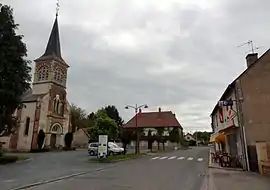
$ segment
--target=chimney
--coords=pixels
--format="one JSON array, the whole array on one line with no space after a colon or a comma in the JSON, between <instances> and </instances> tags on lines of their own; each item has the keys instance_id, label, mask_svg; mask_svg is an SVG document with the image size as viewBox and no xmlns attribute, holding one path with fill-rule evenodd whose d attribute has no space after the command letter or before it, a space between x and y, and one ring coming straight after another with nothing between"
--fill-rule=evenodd
<instances>
[{"instance_id":1,"label":"chimney","mask_svg":"<svg viewBox=\"0 0 270 190\"><path fill-rule=\"evenodd\" d=\"M161 112L161 108L159 106L158 111Z\"/></svg>"},{"instance_id":2,"label":"chimney","mask_svg":"<svg viewBox=\"0 0 270 190\"><path fill-rule=\"evenodd\" d=\"M248 54L246 57L247 67L249 68L252 64L258 60L258 53L250 53L252 54Z\"/></svg>"}]
</instances>

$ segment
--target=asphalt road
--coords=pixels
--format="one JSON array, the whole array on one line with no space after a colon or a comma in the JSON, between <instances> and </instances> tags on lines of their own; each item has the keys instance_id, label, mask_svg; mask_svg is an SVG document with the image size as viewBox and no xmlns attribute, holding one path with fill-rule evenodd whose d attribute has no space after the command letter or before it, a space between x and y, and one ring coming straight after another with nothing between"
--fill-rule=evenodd
<instances>
[{"instance_id":1,"label":"asphalt road","mask_svg":"<svg viewBox=\"0 0 270 190\"><path fill-rule=\"evenodd\" d=\"M204 186L204 182L206 181L208 158L208 147L196 147L192 149L175 151L170 153L153 155L131 160L105 166L102 164L95 164L96 167L100 167L100 170L90 172L62 180L33 187L30 189L41 190L71 190L75 189L82 190L132 190L130 189L139 190L179 190L177 189L186 190L202 190ZM71 167L70 165L65 167Z\"/></svg>"},{"instance_id":2,"label":"asphalt road","mask_svg":"<svg viewBox=\"0 0 270 190\"><path fill-rule=\"evenodd\" d=\"M87 150L76 150L78 151L56 152L42 153L28 154L27 156L31 157L30 161L0 166L0 189L2 190L11 189L38 182L43 181L55 179L61 177L79 173L93 171L96 169L100 168L101 166L97 164L93 163L92 164L87 162L88 156ZM107 167L107 165L103 165L102 167Z\"/></svg>"}]
</instances>

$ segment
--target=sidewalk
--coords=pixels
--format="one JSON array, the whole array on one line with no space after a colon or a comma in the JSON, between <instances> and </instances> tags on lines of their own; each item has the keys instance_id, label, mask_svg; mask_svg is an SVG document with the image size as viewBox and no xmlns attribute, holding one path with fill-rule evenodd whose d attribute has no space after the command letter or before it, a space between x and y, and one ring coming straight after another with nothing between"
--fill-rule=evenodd
<instances>
[{"instance_id":1,"label":"sidewalk","mask_svg":"<svg viewBox=\"0 0 270 190\"><path fill-rule=\"evenodd\" d=\"M208 183L206 186L205 190L270 190L270 178L267 178L260 175L256 173L246 172L241 169L233 168L224 168L220 167L218 163L212 163L211 154L211 149L209 152L209 162L208 164L209 168Z\"/></svg>"},{"instance_id":2,"label":"sidewalk","mask_svg":"<svg viewBox=\"0 0 270 190\"><path fill-rule=\"evenodd\" d=\"M208 160L209 158L208 162L208 166L209 168L213 168L227 170L242 171L244 170L240 168L234 168L226 167L222 167L217 163L212 162L212 158L211 154L212 150L210 148L209 153L209 155Z\"/></svg>"},{"instance_id":3,"label":"sidewalk","mask_svg":"<svg viewBox=\"0 0 270 190\"><path fill-rule=\"evenodd\" d=\"M241 171L225 170L213 168L209 168L209 179L208 186L207 190L269 190L270 188L270 178L263 177L256 173L245 172Z\"/></svg>"}]
</instances>

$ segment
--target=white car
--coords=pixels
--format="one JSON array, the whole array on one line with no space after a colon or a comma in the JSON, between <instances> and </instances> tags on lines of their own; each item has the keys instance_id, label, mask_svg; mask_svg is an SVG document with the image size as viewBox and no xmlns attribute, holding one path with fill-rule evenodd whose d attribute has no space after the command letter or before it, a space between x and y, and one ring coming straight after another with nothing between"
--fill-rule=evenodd
<instances>
[{"instance_id":1,"label":"white car","mask_svg":"<svg viewBox=\"0 0 270 190\"><path fill-rule=\"evenodd\" d=\"M108 142L108 153L109 157L111 155L124 154L124 149L120 147L116 144L112 142ZM95 143L90 143L88 147L88 152L90 156L96 156L98 153L98 145L99 143L97 142L93 142Z\"/></svg>"},{"instance_id":2,"label":"white car","mask_svg":"<svg viewBox=\"0 0 270 190\"><path fill-rule=\"evenodd\" d=\"M109 142L108 145L108 155L110 156L111 155L120 154L124 154L124 149L120 147L116 144L112 142Z\"/></svg>"}]
</instances>

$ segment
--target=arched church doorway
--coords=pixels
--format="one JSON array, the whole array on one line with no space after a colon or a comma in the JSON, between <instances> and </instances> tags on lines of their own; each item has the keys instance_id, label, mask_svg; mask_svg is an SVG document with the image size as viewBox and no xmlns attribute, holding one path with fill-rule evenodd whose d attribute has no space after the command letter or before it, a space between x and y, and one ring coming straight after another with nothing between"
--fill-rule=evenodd
<instances>
[{"instance_id":1,"label":"arched church doorway","mask_svg":"<svg viewBox=\"0 0 270 190\"><path fill-rule=\"evenodd\" d=\"M63 132L63 129L61 125L62 124L56 123L52 125L50 129L50 148L52 149L56 149L60 147L61 146L62 146L61 144Z\"/></svg>"},{"instance_id":2,"label":"arched church doorway","mask_svg":"<svg viewBox=\"0 0 270 190\"><path fill-rule=\"evenodd\" d=\"M51 134L50 141L50 147L51 149L55 149L56 147L56 134Z\"/></svg>"}]
</instances>

